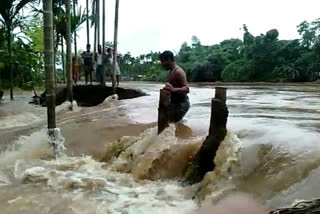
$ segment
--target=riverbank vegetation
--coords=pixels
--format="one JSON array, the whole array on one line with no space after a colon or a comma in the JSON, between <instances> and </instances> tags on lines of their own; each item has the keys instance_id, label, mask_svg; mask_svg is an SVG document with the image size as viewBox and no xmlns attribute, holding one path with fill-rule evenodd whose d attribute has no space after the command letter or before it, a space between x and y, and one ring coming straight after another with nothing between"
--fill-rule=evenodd
<instances>
[{"instance_id":1,"label":"riverbank vegetation","mask_svg":"<svg viewBox=\"0 0 320 214\"><path fill-rule=\"evenodd\" d=\"M314 81L318 79L320 74L320 18L310 22L303 22L297 26L298 31L301 37L293 40L280 40L278 30L272 29L265 33L257 36L252 35L246 25L243 26L244 33L242 39L231 39L225 40L218 44L212 45L202 45L200 40L195 36L193 37L190 45L183 43L179 51L176 55L177 63L184 68L190 82L212 82L216 81L233 82L255 82L259 81L274 82L301 82ZM166 73L161 71L160 65L155 53L151 53L146 55L142 55L134 59L127 61L128 56L124 57L123 69L130 71L134 74L139 74L144 80L161 81L166 81Z\"/></svg>"},{"instance_id":2,"label":"riverbank vegetation","mask_svg":"<svg viewBox=\"0 0 320 214\"><path fill-rule=\"evenodd\" d=\"M193 36L190 43L183 43L180 49L176 54L177 63L184 68L190 82L213 82L217 81L230 82L254 82L258 81L277 82L304 82L318 80L320 73L320 18L310 22L305 21L296 26L301 37L293 40L280 40L278 30L274 29L259 35L251 35L249 27L243 24L243 39L228 39L213 45L203 45L197 37ZM30 14L26 15L18 11L11 24L11 28L7 29L5 14L1 13L0 36L0 88L9 88L12 82L13 87L25 88L44 85L44 67L42 14L34 9ZM119 62L123 80L167 81L167 72L163 71L158 58L159 52L151 52L134 57L129 53L119 53ZM55 74L57 82L65 82L65 52L63 48L65 33L63 27L65 22L63 2L56 1L54 8L54 29ZM77 15L72 17L72 32L77 31L82 24L86 22L85 13L77 5ZM83 75L82 62L78 57L80 76ZM110 47L110 41L105 43ZM10 48L8 43L10 37ZM91 21L94 19L89 17Z\"/></svg>"}]
</instances>

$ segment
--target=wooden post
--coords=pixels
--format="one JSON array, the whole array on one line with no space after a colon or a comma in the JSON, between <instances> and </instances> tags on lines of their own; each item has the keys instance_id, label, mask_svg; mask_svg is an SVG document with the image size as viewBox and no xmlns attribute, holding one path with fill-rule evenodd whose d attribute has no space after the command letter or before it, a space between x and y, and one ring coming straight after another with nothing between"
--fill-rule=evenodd
<instances>
[{"instance_id":1,"label":"wooden post","mask_svg":"<svg viewBox=\"0 0 320 214\"><path fill-rule=\"evenodd\" d=\"M225 103L226 103L227 95L227 89L223 87L215 87L215 99L218 99Z\"/></svg>"},{"instance_id":2,"label":"wooden post","mask_svg":"<svg viewBox=\"0 0 320 214\"><path fill-rule=\"evenodd\" d=\"M169 127L169 115L168 108L170 101L170 97L171 95L169 91L164 89L160 89L160 95L158 113L158 134L160 134L165 128Z\"/></svg>"},{"instance_id":3,"label":"wooden post","mask_svg":"<svg viewBox=\"0 0 320 214\"><path fill-rule=\"evenodd\" d=\"M224 124L224 126L222 127L226 128L226 124L228 115L218 115L223 112L224 112L224 108L226 107L227 91L227 89L222 87L216 87L215 90L215 96L212 100L211 111L211 115L209 132L209 136L212 135L217 132L218 127L222 125L220 124ZM224 117L226 121L222 121ZM219 121L219 122L217 125L217 121Z\"/></svg>"},{"instance_id":4,"label":"wooden post","mask_svg":"<svg viewBox=\"0 0 320 214\"><path fill-rule=\"evenodd\" d=\"M215 96L212 100L211 118L210 123L209 134L198 152L191 161L190 165L186 168L185 176L186 182L193 184L201 181L206 173L213 170L215 166L214 161L215 156L220 144L224 139L227 133L226 127L228 115L228 110L226 104L226 96L227 92L226 88L217 87L215 92Z\"/></svg>"}]
</instances>

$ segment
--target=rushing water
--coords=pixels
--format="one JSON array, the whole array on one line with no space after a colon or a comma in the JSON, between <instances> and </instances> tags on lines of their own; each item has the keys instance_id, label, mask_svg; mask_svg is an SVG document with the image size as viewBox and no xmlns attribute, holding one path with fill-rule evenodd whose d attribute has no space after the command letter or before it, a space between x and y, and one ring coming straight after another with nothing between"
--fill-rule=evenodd
<instances>
[{"instance_id":1,"label":"rushing water","mask_svg":"<svg viewBox=\"0 0 320 214\"><path fill-rule=\"evenodd\" d=\"M228 135L219 149L215 162L217 166L215 171L209 172L201 183L193 186L182 186L179 180L188 161L201 145L209 127L211 99L214 93L213 87L192 87L190 97L191 107L182 124L172 125L160 135L156 135L157 110L160 84L125 83L125 87L137 88L147 92L149 96L120 101L110 98L99 106L87 108L78 108L71 112L67 103L57 107L58 125L65 139L66 152L55 160L45 126L46 109L27 104L32 93L23 92L12 102L6 97L0 104L0 149L0 203L1 213L182 213L196 213L197 208L204 203L214 203L226 195L239 191L251 194L267 208L271 209L289 205L296 200L320 197L318 178L320 174L319 142L319 99L318 86L229 86L227 103L229 108Z\"/></svg>"}]
</instances>

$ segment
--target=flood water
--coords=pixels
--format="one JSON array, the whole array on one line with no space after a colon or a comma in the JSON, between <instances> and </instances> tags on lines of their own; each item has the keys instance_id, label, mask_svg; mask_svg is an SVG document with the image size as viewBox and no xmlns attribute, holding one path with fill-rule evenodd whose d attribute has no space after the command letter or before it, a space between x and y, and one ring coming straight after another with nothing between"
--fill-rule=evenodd
<instances>
[{"instance_id":1,"label":"flood water","mask_svg":"<svg viewBox=\"0 0 320 214\"><path fill-rule=\"evenodd\" d=\"M46 109L28 104L32 92L19 92L14 102L5 97L0 104L0 201L1 213L51 214L60 213L132 213L197 213L198 207L205 203L215 203L224 196L237 192L245 192L250 194L268 209L273 209L288 206L295 201L320 197L320 187L317 182L320 175L319 138L320 101L319 86L314 85L278 86L228 86L228 97L227 104L229 108L228 134L217 154L215 161L217 167L214 172L209 172L201 183L193 186L184 186L179 181L188 160L198 149L208 132L212 98L214 94L213 86L191 86L190 100L191 108L181 124L171 126L158 136L156 127L159 90L163 84L124 83L123 87L140 89L150 95L121 102L110 98L98 106L87 108L78 107L75 111L69 112L67 103L57 107L57 125L61 130L66 149L61 156L55 159L46 133ZM119 155L118 150L124 151Z\"/></svg>"}]
</instances>

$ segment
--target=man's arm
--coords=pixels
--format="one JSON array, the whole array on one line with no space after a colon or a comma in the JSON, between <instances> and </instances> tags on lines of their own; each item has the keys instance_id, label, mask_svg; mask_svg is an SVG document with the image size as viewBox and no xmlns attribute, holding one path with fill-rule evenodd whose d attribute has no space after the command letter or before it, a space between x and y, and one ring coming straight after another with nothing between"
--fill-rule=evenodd
<instances>
[{"instance_id":1,"label":"man's arm","mask_svg":"<svg viewBox=\"0 0 320 214\"><path fill-rule=\"evenodd\" d=\"M177 80L180 84L182 86L178 88L174 87L170 84L166 84L166 86L165 88L170 91L176 93L180 93L185 94L189 93L189 89L185 72L182 70L180 70L176 72L175 76L176 82Z\"/></svg>"}]
</instances>

